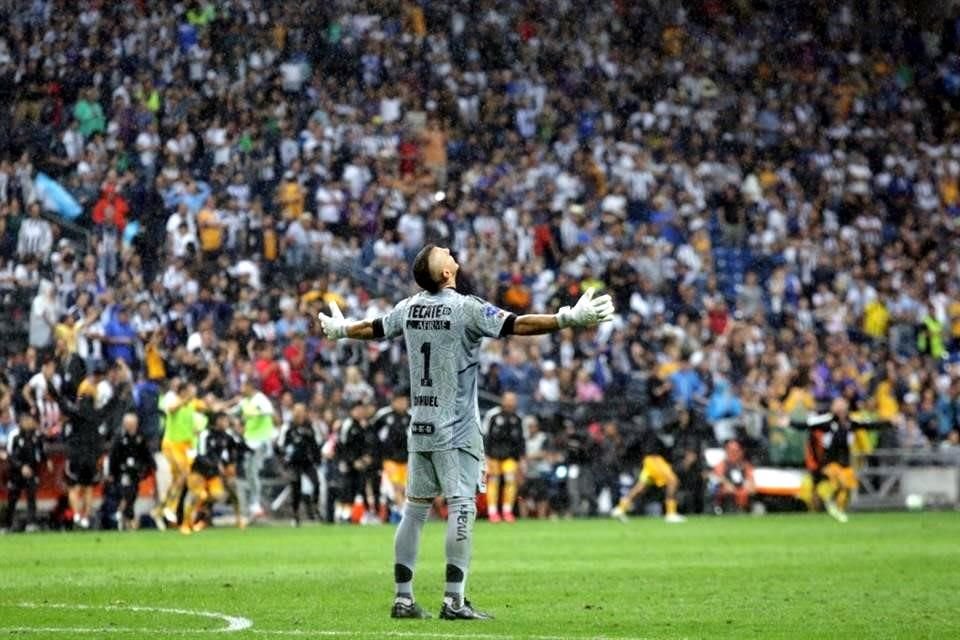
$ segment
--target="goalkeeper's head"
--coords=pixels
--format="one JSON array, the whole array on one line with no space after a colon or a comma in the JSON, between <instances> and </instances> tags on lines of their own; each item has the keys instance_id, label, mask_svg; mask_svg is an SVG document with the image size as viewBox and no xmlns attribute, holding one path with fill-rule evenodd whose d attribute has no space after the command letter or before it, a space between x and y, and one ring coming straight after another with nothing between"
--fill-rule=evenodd
<instances>
[{"instance_id":1,"label":"goalkeeper's head","mask_svg":"<svg viewBox=\"0 0 960 640\"><path fill-rule=\"evenodd\" d=\"M419 286L430 293L436 293L445 288L451 287L456 289L457 277L460 267L448 248L442 248L428 243L421 250L414 259L413 266L414 279Z\"/></svg>"}]
</instances>

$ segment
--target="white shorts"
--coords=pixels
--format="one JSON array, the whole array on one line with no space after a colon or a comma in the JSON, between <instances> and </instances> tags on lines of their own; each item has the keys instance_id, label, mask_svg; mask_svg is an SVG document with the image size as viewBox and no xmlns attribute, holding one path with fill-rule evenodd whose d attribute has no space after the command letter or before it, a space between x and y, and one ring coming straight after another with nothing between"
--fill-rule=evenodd
<instances>
[{"instance_id":1,"label":"white shorts","mask_svg":"<svg viewBox=\"0 0 960 640\"><path fill-rule=\"evenodd\" d=\"M408 498L430 499L441 495L445 498L474 497L477 493L481 484L482 464L480 460L463 449L426 452L413 452L409 454L407 489Z\"/></svg>"}]
</instances>

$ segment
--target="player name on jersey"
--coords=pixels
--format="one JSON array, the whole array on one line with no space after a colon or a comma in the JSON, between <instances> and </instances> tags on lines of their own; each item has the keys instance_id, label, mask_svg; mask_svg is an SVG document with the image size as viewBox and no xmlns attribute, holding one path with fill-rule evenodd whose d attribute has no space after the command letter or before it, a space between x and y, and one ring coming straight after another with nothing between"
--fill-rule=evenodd
<instances>
[{"instance_id":1,"label":"player name on jersey","mask_svg":"<svg viewBox=\"0 0 960 640\"><path fill-rule=\"evenodd\" d=\"M451 330L451 321L442 319L452 315L452 308L446 305L419 305L415 304L410 306L406 321L406 328L417 330Z\"/></svg>"},{"instance_id":2,"label":"player name on jersey","mask_svg":"<svg viewBox=\"0 0 960 640\"><path fill-rule=\"evenodd\" d=\"M439 404L437 396L425 395L414 395L413 398L413 406L419 406L438 407Z\"/></svg>"}]
</instances>

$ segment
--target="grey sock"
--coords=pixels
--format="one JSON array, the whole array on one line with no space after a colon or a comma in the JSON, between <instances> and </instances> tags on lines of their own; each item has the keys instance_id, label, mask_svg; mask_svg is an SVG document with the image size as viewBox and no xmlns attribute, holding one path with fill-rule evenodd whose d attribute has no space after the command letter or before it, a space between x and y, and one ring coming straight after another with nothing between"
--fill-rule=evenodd
<instances>
[{"instance_id":1,"label":"grey sock","mask_svg":"<svg viewBox=\"0 0 960 640\"><path fill-rule=\"evenodd\" d=\"M468 498L453 498L448 500L448 512L447 531L445 548L447 561L445 597L450 597L454 605L459 607L463 602L465 590L465 584L471 558L473 525L476 517L476 507L474 497Z\"/></svg>"},{"instance_id":2,"label":"grey sock","mask_svg":"<svg viewBox=\"0 0 960 640\"><path fill-rule=\"evenodd\" d=\"M395 536L395 564L394 568L397 597L404 597L413 600L413 592L412 583L419 547L421 531L428 517L431 506L430 503L413 502L408 500L405 506L402 519Z\"/></svg>"}]
</instances>

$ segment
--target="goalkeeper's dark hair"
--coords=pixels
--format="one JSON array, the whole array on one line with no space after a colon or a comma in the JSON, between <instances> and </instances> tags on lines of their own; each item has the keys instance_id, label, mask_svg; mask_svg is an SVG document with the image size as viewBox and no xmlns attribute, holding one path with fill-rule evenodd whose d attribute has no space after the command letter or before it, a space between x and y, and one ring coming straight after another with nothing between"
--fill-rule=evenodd
<instances>
[{"instance_id":1,"label":"goalkeeper's dark hair","mask_svg":"<svg viewBox=\"0 0 960 640\"><path fill-rule=\"evenodd\" d=\"M433 277L430 271L430 266L429 261L432 250L436 248L434 244L426 244L420 251L414 259L412 268L415 281L422 288L430 293L437 293L440 289L440 285Z\"/></svg>"}]
</instances>

